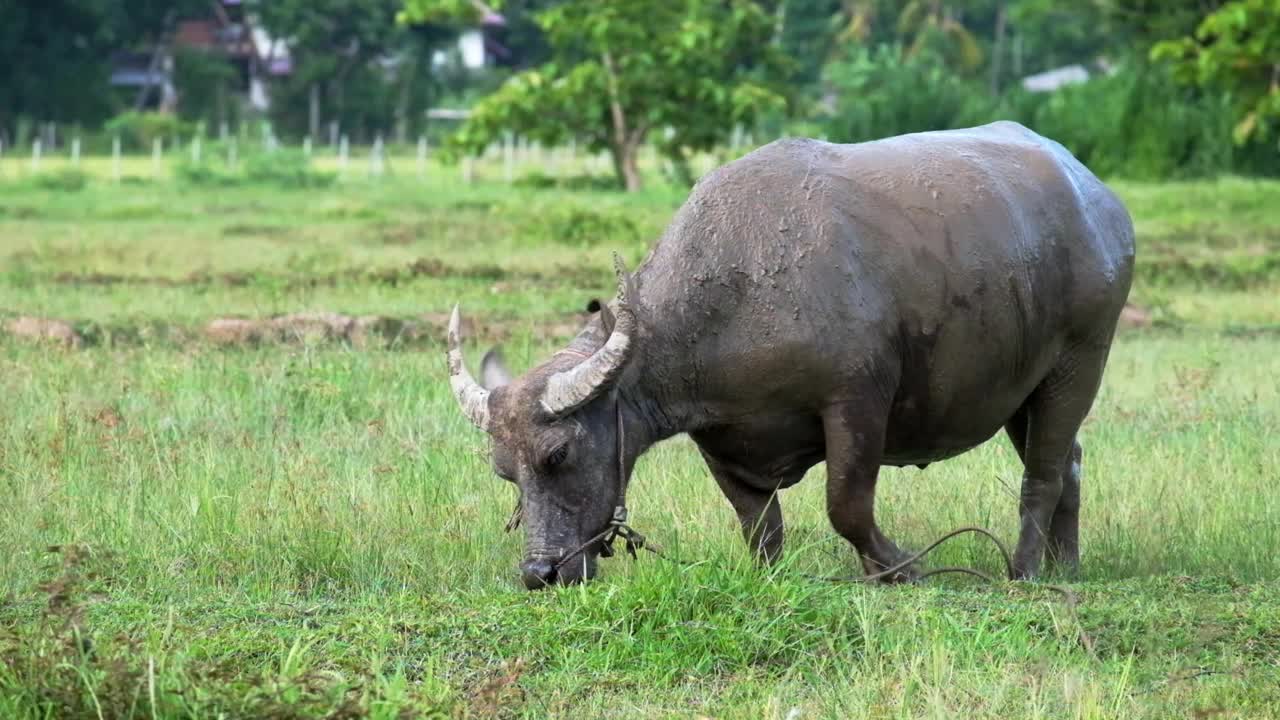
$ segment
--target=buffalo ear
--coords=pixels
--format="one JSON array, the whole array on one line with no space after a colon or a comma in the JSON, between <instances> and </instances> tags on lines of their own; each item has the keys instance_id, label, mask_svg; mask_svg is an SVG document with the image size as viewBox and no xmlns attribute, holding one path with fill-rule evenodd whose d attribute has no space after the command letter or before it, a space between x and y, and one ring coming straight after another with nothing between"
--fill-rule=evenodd
<instances>
[{"instance_id":1,"label":"buffalo ear","mask_svg":"<svg viewBox=\"0 0 1280 720\"><path fill-rule=\"evenodd\" d=\"M616 322L616 318L608 306L597 298L593 298L587 303L586 310L589 313L601 313L601 321L605 336L612 334Z\"/></svg>"},{"instance_id":2,"label":"buffalo ear","mask_svg":"<svg viewBox=\"0 0 1280 720\"><path fill-rule=\"evenodd\" d=\"M512 377L503 360L500 347L494 347L487 351L481 360L481 385L487 390L492 390L505 385L511 381Z\"/></svg>"},{"instance_id":3,"label":"buffalo ear","mask_svg":"<svg viewBox=\"0 0 1280 720\"><path fill-rule=\"evenodd\" d=\"M606 337L612 335L616 324L616 318L614 314L607 305L602 305L600 309L601 319L601 323Z\"/></svg>"}]
</instances>

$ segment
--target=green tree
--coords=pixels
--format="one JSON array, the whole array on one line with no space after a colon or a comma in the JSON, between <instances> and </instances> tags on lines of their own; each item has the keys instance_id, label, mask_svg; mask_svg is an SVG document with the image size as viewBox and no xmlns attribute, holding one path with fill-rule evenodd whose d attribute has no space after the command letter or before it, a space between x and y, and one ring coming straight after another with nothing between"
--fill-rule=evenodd
<instances>
[{"instance_id":1,"label":"green tree","mask_svg":"<svg viewBox=\"0 0 1280 720\"><path fill-rule=\"evenodd\" d=\"M946 62L959 74L973 74L983 66L984 52L976 35L962 23L957 9L942 0L908 0L904 4L897 21L898 32L907 44L906 53L908 57L931 54Z\"/></svg>"},{"instance_id":2,"label":"green tree","mask_svg":"<svg viewBox=\"0 0 1280 720\"><path fill-rule=\"evenodd\" d=\"M255 0L254 6L268 32L289 41L295 71L274 85L272 111L277 127L293 135L318 134L323 119L336 120L344 127L361 133L388 130L395 124L407 132L429 102L431 91L430 56L433 48L453 38L454 32L432 24L408 28L395 23L401 0Z\"/></svg>"},{"instance_id":3,"label":"green tree","mask_svg":"<svg viewBox=\"0 0 1280 720\"><path fill-rule=\"evenodd\" d=\"M535 15L547 38L551 61L514 76L473 108L471 117L453 138L454 147L478 152L506 132L519 132L541 142L556 143L574 136L584 138L593 149L610 152L620 184L630 192L640 189L642 182L637 163L639 149L654 130L668 130L659 147L678 168L686 167L687 152L713 148L735 123L751 124L764 113L785 107L786 99L774 84L786 64L773 41L774 18L758 4L744 0L566 0ZM445 0L406 0L405 20L438 19L451 13L475 12L474 4Z\"/></svg>"},{"instance_id":4,"label":"green tree","mask_svg":"<svg viewBox=\"0 0 1280 720\"><path fill-rule=\"evenodd\" d=\"M1145 53L1155 44L1161 41L1190 35L1205 16L1222 6L1226 0L1093 0L1101 19L1096 32L1109 38L1112 44L1117 47L1131 46L1140 53Z\"/></svg>"},{"instance_id":5,"label":"green tree","mask_svg":"<svg viewBox=\"0 0 1280 720\"><path fill-rule=\"evenodd\" d=\"M829 55L836 38L842 4L841 0L787 0L783 6L780 40L783 51L797 64L796 77L801 83L810 83L818 79L822 67Z\"/></svg>"},{"instance_id":6,"label":"green tree","mask_svg":"<svg viewBox=\"0 0 1280 720\"><path fill-rule=\"evenodd\" d=\"M119 49L151 49L176 18L201 4L201 0L51 0L47 2L0 2L0 81L0 136L20 118L94 124L118 110L120 105L109 84L111 51Z\"/></svg>"},{"instance_id":7,"label":"green tree","mask_svg":"<svg viewBox=\"0 0 1280 720\"><path fill-rule=\"evenodd\" d=\"M1239 144L1269 138L1280 123L1280 0L1235 0L1227 3L1203 19L1191 36L1159 42L1151 49L1152 58L1172 60L1176 78L1183 82L1203 88L1226 91L1237 103L1239 120L1234 130L1234 138Z\"/></svg>"}]
</instances>

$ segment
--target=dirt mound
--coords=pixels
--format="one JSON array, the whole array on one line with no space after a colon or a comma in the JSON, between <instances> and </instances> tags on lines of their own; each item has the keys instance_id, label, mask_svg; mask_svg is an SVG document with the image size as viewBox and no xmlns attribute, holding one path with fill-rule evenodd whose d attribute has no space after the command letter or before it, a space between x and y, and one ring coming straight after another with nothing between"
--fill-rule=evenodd
<instances>
[{"instance_id":1,"label":"dirt mound","mask_svg":"<svg viewBox=\"0 0 1280 720\"><path fill-rule=\"evenodd\" d=\"M442 342L447 330L449 315L445 313L427 313L408 319L374 315L352 316L334 312L316 311L253 319L229 317L212 320L203 327L204 338L220 345L237 345L271 343L347 342L358 347L373 347ZM464 316L462 332L469 340L490 343L503 342L519 331L525 329L533 330L545 336L560 339L572 337L579 331L587 316L576 315L555 321L532 324L528 321Z\"/></svg>"},{"instance_id":2,"label":"dirt mound","mask_svg":"<svg viewBox=\"0 0 1280 720\"><path fill-rule=\"evenodd\" d=\"M421 324L384 316L352 316L326 311L317 311L254 319L242 318L219 318L211 321L204 327L204 337L218 344L229 345L274 342L296 342L309 343L329 341L344 341L362 347L399 340L416 339L422 329Z\"/></svg>"},{"instance_id":3,"label":"dirt mound","mask_svg":"<svg viewBox=\"0 0 1280 720\"><path fill-rule=\"evenodd\" d=\"M196 343L224 347L285 344L345 343L357 348L380 349L408 349L440 346L444 341L450 316L446 313L429 313L408 317L373 315L350 315L329 311L310 311L257 318L230 316L216 318L196 325L172 324L161 320L129 319L114 322L72 321L26 316L0 317L0 331L25 341L47 343L71 349L94 346L120 347L146 345L185 347ZM573 337L582 327L589 315L576 313L551 318L527 319L473 315L463 317L463 332L469 342L484 344L501 343L516 335L528 332L542 338L560 341Z\"/></svg>"},{"instance_id":4,"label":"dirt mound","mask_svg":"<svg viewBox=\"0 0 1280 720\"><path fill-rule=\"evenodd\" d=\"M27 316L21 316L10 319L6 322L4 327L7 332L15 337L34 342L48 343L68 348L80 348L83 344L83 339L70 323L61 320Z\"/></svg>"}]
</instances>

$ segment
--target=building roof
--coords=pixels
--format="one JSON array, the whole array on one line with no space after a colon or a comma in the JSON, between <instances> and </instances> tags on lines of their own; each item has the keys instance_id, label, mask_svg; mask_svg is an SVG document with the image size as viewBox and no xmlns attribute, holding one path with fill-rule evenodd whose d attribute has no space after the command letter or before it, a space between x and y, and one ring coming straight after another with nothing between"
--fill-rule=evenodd
<instances>
[{"instance_id":1,"label":"building roof","mask_svg":"<svg viewBox=\"0 0 1280 720\"><path fill-rule=\"evenodd\" d=\"M1024 77L1021 82L1023 87L1030 92L1050 92L1067 85L1081 83L1087 81L1090 75L1087 69L1079 64L1074 64L1057 68L1040 73Z\"/></svg>"}]
</instances>

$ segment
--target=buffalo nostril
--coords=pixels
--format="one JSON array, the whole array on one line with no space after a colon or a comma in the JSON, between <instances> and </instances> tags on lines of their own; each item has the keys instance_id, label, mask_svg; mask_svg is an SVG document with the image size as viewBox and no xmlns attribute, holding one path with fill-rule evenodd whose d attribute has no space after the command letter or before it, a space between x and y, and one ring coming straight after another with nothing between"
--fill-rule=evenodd
<instances>
[{"instance_id":1,"label":"buffalo nostril","mask_svg":"<svg viewBox=\"0 0 1280 720\"><path fill-rule=\"evenodd\" d=\"M532 590L542 589L554 583L556 578L556 568L550 560L539 558L524 561L520 567L522 580L527 589Z\"/></svg>"}]
</instances>

